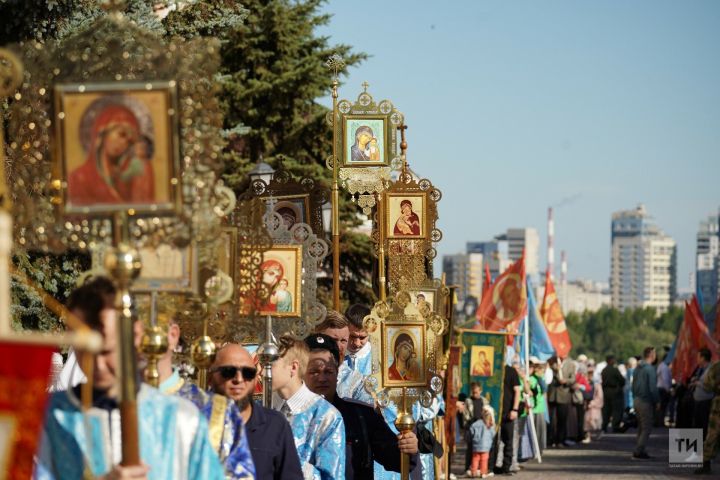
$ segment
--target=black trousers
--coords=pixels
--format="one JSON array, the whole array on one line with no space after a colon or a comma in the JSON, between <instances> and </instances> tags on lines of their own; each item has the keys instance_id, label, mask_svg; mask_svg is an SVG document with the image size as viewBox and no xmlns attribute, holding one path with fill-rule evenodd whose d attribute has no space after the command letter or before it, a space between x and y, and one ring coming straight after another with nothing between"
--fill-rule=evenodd
<instances>
[{"instance_id":1,"label":"black trousers","mask_svg":"<svg viewBox=\"0 0 720 480\"><path fill-rule=\"evenodd\" d=\"M703 437L704 439L707 435L709 423L709 418L711 406L713 399L709 400L697 401L693 404L695 405L693 413L693 428L703 428Z\"/></svg>"},{"instance_id":2,"label":"black trousers","mask_svg":"<svg viewBox=\"0 0 720 480\"><path fill-rule=\"evenodd\" d=\"M576 441L580 442L584 439L585 435L584 425L585 411L585 403L581 404L573 404L576 411L577 421L577 432Z\"/></svg>"},{"instance_id":3,"label":"black trousers","mask_svg":"<svg viewBox=\"0 0 720 480\"><path fill-rule=\"evenodd\" d=\"M496 437L489 459L489 469L495 469L499 446L499 440L502 440L503 444L503 451L502 472L509 472L512 464L513 450L514 425L517 420L513 421L508 419L503 419L500 426L500 432L499 439Z\"/></svg>"},{"instance_id":4,"label":"black trousers","mask_svg":"<svg viewBox=\"0 0 720 480\"><path fill-rule=\"evenodd\" d=\"M619 431L620 425L622 418L624 406L623 390L617 391L610 391L604 397L604 402L602 410L603 424L603 430L606 431L608 424L612 418L612 426L614 431Z\"/></svg>"},{"instance_id":5,"label":"black trousers","mask_svg":"<svg viewBox=\"0 0 720 480\"><path fill-rule=\"evenodd\" d=\"M570 404L558 403L553 402L549 406L550 409L549 413L550 417L550 430L549 441L550 445L553 445L565 442L567 438L567 432L569 412Z\"/></svg>"}]
</instances>

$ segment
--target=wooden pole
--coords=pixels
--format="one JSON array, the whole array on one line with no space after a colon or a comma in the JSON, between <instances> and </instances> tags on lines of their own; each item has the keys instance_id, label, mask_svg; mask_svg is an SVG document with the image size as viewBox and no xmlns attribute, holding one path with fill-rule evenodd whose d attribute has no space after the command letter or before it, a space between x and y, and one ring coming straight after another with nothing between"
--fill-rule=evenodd
<instances>
[{"instance_id":1,"label":"wooden pole","mask_svg":"<svg viewBox=\"0 0 720 480\"><path fill-rule=\"evenodd\" d=\"M134 342L133 320L131 311L132 303L129 289L132 282L140 274L141 264L139 253L127 243L128 232L127 217L123 212L114 216L113 234L114 247L108 251L105 261L105 267L115 281L117 288L116 307L118 311L118 342L119 346L120 384L119 406L121 419L122 456L121 465L126 466L141 465L139 447L139 428L137 412L137 394L138 386L136 380L137 369Z\"/></svg>"},{"instance_id":2,"label":"wooden pole","mask_svg":"<svg viewBox=\"0 0 720 480\"><path fill-rule=\"evenodd\" d=\"M338 176L339 162L337 153L338 117L337 101L338 97L338 87L339 83L336 72L332 87L333 109L332 113L333 117L333 172L332 195L332 211L333 261L333 310L340 311L340 234L339 211L339 195Z\"/></svg>"},{"instance_id":3,"label":"wooden pole","mask_svg":"<svg viewBox=\"0 0 720 480\"><path fill-rule=\"evenodd\" d=\"M381 301L386 301L386 276L385 253L385 212L384 203L382 200L382 194L378 194L376 202L377 207L378 229L379 244L378 255L378 265L379 287L379 297Z\"/></svg>"}]
</instances>

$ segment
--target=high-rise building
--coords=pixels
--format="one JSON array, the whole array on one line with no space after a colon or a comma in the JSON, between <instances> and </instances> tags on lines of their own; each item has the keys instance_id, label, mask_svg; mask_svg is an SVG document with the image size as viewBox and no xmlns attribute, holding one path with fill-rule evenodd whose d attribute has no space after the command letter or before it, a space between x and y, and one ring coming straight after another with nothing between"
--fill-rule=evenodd
<instances>
[{"instance_id":1,"label":"high-rise building","mask_svg":"<svg viewBox=\"0 0 720 480\"><path fill-rule=\"evenodd\" d=\"M509 228L506 234L508 242L509 258L513 262L521 258L523 251L525 251L525 267L526 275L534 281L538 281L539 269L539 256L540 240L538 232L535 228Z\"/></svg>"},{"instance_id":2,"label":"high-rise building","mask_svg":"<svg viewBox=\"0 0 720 480\"><path fill-rule=\"evenodd\" d=\"M603 307L611 304L611 297L609 287L607 283L603 284L589 280L584 280L580 279L571 281L556 288L558 299L560 302L564 313L575 312L581 313L585 311L595 311Z\"/></svg>"},{"instance_id":3,"label":"high-rise building","mask_svg":"<svg viewBox=\"0 0 720 480\"><path fill-rule=\"evenodd\" d=\"M611 288L612 306L621 309L643 307L653 307L659 312L664 312L672 305L677 293L677 262L675 241L661 231L642 204L633 210L615 212L612 216L612 224L611 243L612 247L610 284Z\"/></svg>"},{"instance_id":4,"label":"high-rise building","mask_svg":"<svg viewBox=\"0 0 720 480\"><path fill-rule=\"evenodd\" d=\"M701 222L697 235L696 254L696 285L697 289L701 294L705 304L710 304L715 302L718 298L720 279L720 215L711 215L706 220Z\"/></svg>"},{"instance_id":5,"label":"high-rise building","mask_svg":"<svg viewBox=\"0 0 720 480\"><path fill-rule=\"evenodd\" d=\"M526 253L526 274L537 277L538 271L538 263L539 237L537 231L532 228L509 228L505 234L501 234L489 241L477 242L466 242L466 253L443 256L443 272L446 276L446 283L458 285L457 295L460 304L469 296L473 296L480 301L486 263L493 280L508 268L512 263L520 258L524 248Z\"/></svg>"},{"instance_id":6,"label":"high-rise building","mask_svg":"<svg viewBox=\"0 0 720 480\"><path fill-rule=\"evenodd\" d=\"M473 296L479 301L481 297L483 278L483 255L478 253L446 255L443 258L443 272L446 276L446 283L450 285L458 285L456 292L460 305L469 296Z\"/></svg>"},{"instance_id":7,"label":"high-rise building","mask_svg":"<svg viewBox=\"0 0 720 480\"><path fill-rule=\"evenodd\" d=\"M487 263L492 280L501 274L511 264L508 253L508 243L504 236L499 236L490 241L480 242L466 242L466 250L467 254L472 254L481 255L483 264L482 266L483 272Z\"/></svg>"}]
</instances>

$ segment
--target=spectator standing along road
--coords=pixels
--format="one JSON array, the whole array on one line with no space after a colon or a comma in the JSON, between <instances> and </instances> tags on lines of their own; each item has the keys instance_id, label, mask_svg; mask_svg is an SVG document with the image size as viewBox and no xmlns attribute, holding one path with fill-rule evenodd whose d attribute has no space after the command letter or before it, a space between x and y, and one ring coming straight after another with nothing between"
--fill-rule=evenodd
<instances>
[{"instance_id":1,"label":"spectator standing along road","mask_svg":"<svg viewBox=\"0 0 720 480\"><path fill-rule=\"evenodd\" d=\"M634 399L634 406L638 420L638 430L635 450L633 454L633 458L640 459L649 459L650 457L646 451L646 447L652 428L654 421L654 417L653 412L656 407L659 408L659 394L657 388L657 384L656 371L653 365L656 359L656 353L654 347L645 347L643 354L643 359L640 365L636 370L632 387Z\"/></svg>"},{"instance_id":2,"label":"spectator standing along road","mask_svg":"<svg viewBox=\"0 0 720 480\"><path fill-rule=\"evenodd\" d=\"M601 376L604 396L603 415L603 431L607 432L608 423L612 419L613 432L619 431L624 407L623 388L625 384L625 379L616 366L616 360L614 355L608 355L606 359L607 365L603 370Z\"/></svg>"}]
</instances>

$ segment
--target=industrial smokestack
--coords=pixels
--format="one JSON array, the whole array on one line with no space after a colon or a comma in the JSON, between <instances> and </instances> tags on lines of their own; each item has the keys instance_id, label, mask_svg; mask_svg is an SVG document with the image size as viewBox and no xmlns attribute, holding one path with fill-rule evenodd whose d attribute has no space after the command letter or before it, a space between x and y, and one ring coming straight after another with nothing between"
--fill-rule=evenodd
<instances>
[{"instance_id":1,"label":"industrial smokestack","mask_svg":"<svg viewBox=\"0 0 720 480\"><path fill-rule=\"evenodd\" d=\"M547 236L547 270L552 280L553 276L554 254L554 229L553 208L549 206L548 211Z\"/></svg>"},{"instance_id":2,"label":"industrial smokestack","mask_svg":"<svg viewBox=\"0 0 720 480\"><path fill-rule=\"evenodd\" d=\"M562 303L561 307L563 312L567 312L567 262L566 253L563 249L561 252L561 275L560 280L562 296Z\"/></svg>"}]
</instances>

